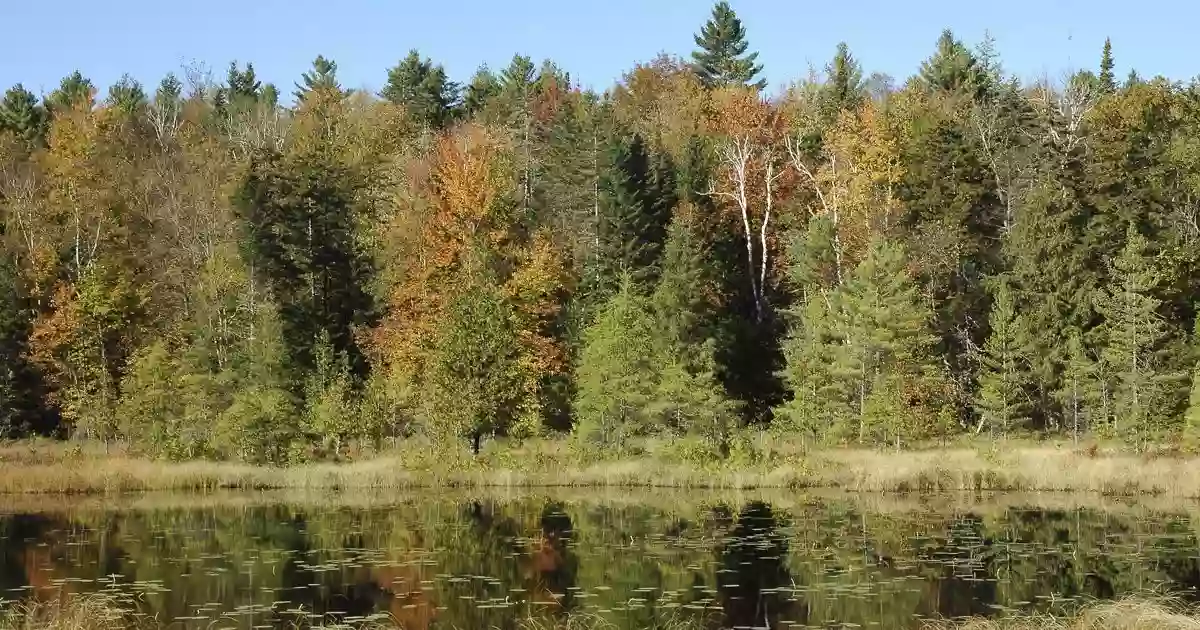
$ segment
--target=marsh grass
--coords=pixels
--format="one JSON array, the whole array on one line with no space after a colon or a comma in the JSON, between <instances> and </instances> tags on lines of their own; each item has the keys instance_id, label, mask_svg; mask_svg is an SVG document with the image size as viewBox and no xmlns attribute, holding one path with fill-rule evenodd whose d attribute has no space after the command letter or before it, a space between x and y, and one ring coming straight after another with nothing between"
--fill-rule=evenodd
<instances>
[{"instance_id":1,"label":"marsh grass","mask_svg":"<svg viewBox=\"0 0 1200 630\"><path fill-rule=\"evenodd\" d=\"M1029 615L949 621L926 621L922 627L926 630L1200 630L1200 616L1196 610L1170 598L1139 599L1133 598L1119 601L1099 602L1086 606L1073 616ZM69 595L47 602L29 601L16 604L0 615L0 630L108 630L135 629L154 630L168 626L151 619L137 617L111 597L101 594ZM587 613L578 613L554 619L527 618L516 624L522 630L608 630L622 627L604 616ZM657 627L667 630L689 630L710 627L706 620L688 617L667 620ZM397 623L383 621L353 627L365 630L400 629ZM349 626L319 625L291 627L295 630L308 628L330 630Z\"/></svg>"},{"instance_id":2,"label":"marsh grass","mask_svg":"<svg viewBox=\"0 0 1200 630\"><path fill-rule=\"evenodd\" d=\"M1172 599L1134 599L1096 603L1085 607L1071 617L1059 617L1047 615L1030 615L949 622L929 622L924 626L928 630L1200 630L1200 612Z\"/></svg>"},{"instance_id":3,"label":"marsh grass","mask_svg":"<svg viewBox=\"0 0 1200 630\"><path fill-rule=\"evenodd\" d=\"M171 462L145 459L119 450L52 442L19 442L0 447L0 493L106 493L161 490L192 491L292 489L299 490L544 487L626 487L739 490L761 488L834 488L857 492L1085 492L1111 496L1155 495L1176 498L1200 498L1200 457L1175 454L1139 455L1111 449L1016 441L999 448L991 444L972 444L907 451L856 449L806 450L797 445L771 440L753 458L729 460L685 458L662 444L648 442L639 450L600 461L582 456L565 440L536 440L517 445L497 441L478 457L416 442L359 461L275 467L213 461Z\"/></svg>"}]
</instances>

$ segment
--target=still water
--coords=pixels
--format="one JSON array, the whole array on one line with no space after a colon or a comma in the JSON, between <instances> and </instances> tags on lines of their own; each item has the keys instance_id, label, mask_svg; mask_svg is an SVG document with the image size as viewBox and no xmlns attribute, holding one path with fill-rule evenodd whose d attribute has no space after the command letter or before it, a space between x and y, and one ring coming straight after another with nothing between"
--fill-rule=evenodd
<instances>
[{"instance_id":1,"label":"still water","mask_svg":"<svg viewBox=\"0 0 1200 630\"><path fill-rule=\"evenodd\" d=\"M1018 497L884 497L779 495L548 491L505 495L424 493L384 497L241 495L210 497L155 495L111 500L0 503L0 599L53 598L62 592L107 591L136 610L178 628L277 627L317 620L353 623L381 617L410 629L548 627L568 615L600 615L617 628L845 627L913 628L926 618L1007 614L1017 610L1067 611L1079 601L1157 589L1195 599L1200 581L1200 509L1188 504L1101 504L1093 499Z\"/></svg>"}]
</instances>

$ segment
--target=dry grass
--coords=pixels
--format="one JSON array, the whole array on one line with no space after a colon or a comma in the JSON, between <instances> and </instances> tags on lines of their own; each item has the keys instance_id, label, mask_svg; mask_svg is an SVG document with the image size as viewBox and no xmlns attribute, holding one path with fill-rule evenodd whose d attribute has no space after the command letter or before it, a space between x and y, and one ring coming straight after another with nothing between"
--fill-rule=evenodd
<instances>
[{"instance_id":1,"label":"dry grass","mask_svg":"<svg viewBox=\"0 0 1200 630\"><path fill-rule=\"evenodd\" d=\"M835 488L857 492L952 492L956 491L1085 492L1109 496L1153 495L1174 498L1200 498L1200 456L1149 456L1031 443L1013 443L1002 449L988 445L895 452L863 449L832 449L804 453L776 448L756 463L688 462L653 449L636 456L585 464L563 441L548 440L512 447L498 445L478 458L439 452L423 444L402 445L396 451L356 462L307 464L284 468L209 461L177 462L153 461L126 454L55 443L16 443L0 448L0 493L109 493L152 490L213 491L224 489L289 489L300 490L364 489L389 490L430 487L490 488L517 487L627 487L741 490L759 488Z\"/></svg>"},{"instance_id":2,"label":"dry grass","mask_svg":"<svg viewBox=\"0 0 1200 630\"><path fill-rule=\"evenodd\" d=\"M990 619L974 619L963 622L931 622L926 625L927 630L1200 630L1200 613L1170 599L1128 599L1122 601L1098 603L1085 608L1072 617L1059 617L1036 615Z\"/></svg>"},{"instance_id":3,"label":"dry grass","mask_svg":"<svg viewBox=\"0 0 1200 630\"><path fill-rule=\"evenodd\" d=\"M122 630L130 628L149 628L146 622L137 620L131 616L110 597L100 594L57 599L52 601L29 600L16 604L0 616L0 630Z\"/></svg>"}]
</instances>

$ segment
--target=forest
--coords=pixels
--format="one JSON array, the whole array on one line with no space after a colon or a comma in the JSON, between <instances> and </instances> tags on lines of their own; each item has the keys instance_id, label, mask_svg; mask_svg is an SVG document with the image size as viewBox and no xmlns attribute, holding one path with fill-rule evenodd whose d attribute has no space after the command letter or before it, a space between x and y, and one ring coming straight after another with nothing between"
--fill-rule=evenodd
<instances>
[{"instance_id":1,"label":"forest","mask_svg":"<svg viewBox=\"0 0 1200 630\"><path fill-rule=\"evenodd\" d=\"M103 93L78 71L45 96L14 85L0 104L0 435L124 445L148 457L279 463L342 458L395 446L412 436L471 453L498 439L561 437L594 454L620 453L641 437L685 441L715 456L727 455L750 430L806 444L904 448L962 437L1111 440L1131 449L1200 446L1197 311L1200 276L1200 83L1115 75L1112 45L1098 41L1095 67L1031 82L1005 72L992 41L965 44L947 29L911 77L868 74L843 43L825 66L771 93L744 25L726 2L716 3L688 58L663 55L634 67L605 92L581 89L565 68L516 54L508 66L454 82L439 63L412 50L387 72L378 93L342 87L336 62L319 55L291 90L259 79L251 63L230 63L223 78L195 65L148 88L127 76Z\"/></svg>"}]
</instances>

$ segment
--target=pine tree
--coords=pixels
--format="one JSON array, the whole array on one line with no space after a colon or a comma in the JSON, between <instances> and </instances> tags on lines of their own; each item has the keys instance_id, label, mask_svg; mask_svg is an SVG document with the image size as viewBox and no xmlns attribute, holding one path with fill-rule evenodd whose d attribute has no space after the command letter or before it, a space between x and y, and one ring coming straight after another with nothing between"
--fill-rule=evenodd
<instances>
[{"instance_id":1,"label":"pine tree","mask_svg":"<svg viewBox=\"0 0 1200 630\"><path fill-rule=\"evenodd\" d=\"M451 119L458 95L458 86L447 79L444 69L441 65L434 65L429 58L422 59L415 48L396 66L388 71L387 83L380 93L380 97L405 108L413 121L418 125L435 130L444 127Z\"/></svg>"},{"instance_id":2,"label":"pine tree","mask_svg":"<svg viewBox=\"0 0 1200 630\"><path fill-rule=\"evenodd\" d=\"M865 96L865 88L861 65L851 54L846 43L840 42L834 57L826 67L826 78L820 92L820 102L821 116L826 123L832 123L842 111L857 111Z\"/></svg>"},{"instance_id":3,"label":"pine tree","mask_svg":"<svg viewBox=\"0 0 1200 630\"><path fill-rule=\"evenodd\" d=\"M1132 225L1128 228L1125 248L1111 264L1111 284L1096 295L1096 308L1104 318L1102 329L1104 343L1100 359L1113 371L1113 410L1116 433L1143 449L1147 446L1153 432L1162 427L1171 390L1184 376L1167 371L1162 350L1172 332L1159 311L1162 302L1154 294L1161 281L1160 275L1148 253L1149 242Z\"/></svg>"},{"instance_id":4,"label":"pine tree","mask_svg":"<svg viewBox=\"0 0 1200 630\"><path fill-rule=\"evenodd\" d=\"M639 293L635 283L627 276L585 332L576 370L577 395L574 402L575 434L586 443L601 449L621 449L629 438L647 433L655 428L652 408L659 383L656 376L653 316L646 298Z\"/></svg>"},{"instance_id":5,"label":"pine tree","mask_svg":"<svg viewBox=\"0 0 1200 630\"><path fill-rule=\"evenodd\" d=\"M45 99L45 103L48 110L52 115L58 112L67 111L76 107L91 107L96 90L91 81L83 76L79 71L75 71L61 80L60 86Z\"/></svg>"},{"instance_id":6,"label":"pine tree","mask_svg":"<svg viewBox=\"0 0 1200 630\"><path fill-rule=\"evenodd\" d=\"M48 116L45 108L39 105L37 97L18 83L6 91L3 99L0 103L0 132L9 132L24 142L29 149L44 146L48 127Z\"/></svg>"},{"instance_id":7,"label":"pine tree","mask_svg":"<svg viewBox=\"0 0 1200 630\"><path fill-rule=\"evenodd\" d=\"M226 96L228 103L238 110L251 108L259 99L263 84L257 79L253 64L247 63L244 70L239 70L237 62L231 61L227 74Z\"/></svg>"},{"instance_id":8,"label":"pine tree","mask_svg":"<svg viewBox=\"0 0 1200 630\"><path fill-rule=\"evenodd\" d=\"M1112 52L1111 40L1106 38L1103 49L1100 65L1099 81L1102 91L1107 94L1113 93L1116 89L1114 70L1114 62Z\"/></svg>"},{"instance_id":9,"label":"pine tree","mask_svg":"<svg viewBox=\"0 0 1200 630\"><path fill-rule=\"evenodd\" d=\"M977 98L983 95L989 87L987 74L971 51L947 29L943 31L939 38L936 51L932 57L922 63L919 74L920 81L930 90L967 95L973 98Z\"/></svg>"},{"instance_id":10,"label":"pine tree","mask_svg":"<svg viewBox=\"0 0 1200 630\"><path fill-rule=\"evenodd\" d=\"M294 85L298 88L294 93L297 102L303 102L311 92L318 91L335 95L343 95L342 89L337 78L337 63L318 55L313 61L311 70L303 74L301 82Z\"/></svg>"},{"instance_id":11,"label":"pine tree","mask_svg":"<svg viewBox=\"0 0 1200 630\"><path fill-rule=\"evenodd\" d=\"M35 369L28 361L29 336L31 331L32 315L26 292L22 287L16 266L7 255L0 253L0 438L26 437L31 431L44 430L39 413L41 390Z\"/></svg>"},{"instance_id":12,"label":"pine tree","mask_svg":"<svg viewBox=\"0 0 1200 630\"><path fill-rule=\"evenodd\" d=\"M1074 441L1078 443L1081 432L1087 432L1097 422L1106 420L1104 384L1096 362L1090 355L1081 335L1077 331L1070 334L1062 379L1062 386L1057 394L1057 398L1062 408L1064 425L1070 429Z\"/></svg>"},{"instance_id":13,"label":"pine tree","mask_svg":"<svg viewBox=\"0 0 1200 630\"><path fill-rule=\"evenodd\" d=\"M481 114L485 108L496 96L501 88L499 82L495 75L484 65L478 69L465 89L463 101L463 113L466 118L474 118Z\"/></svg>"},{"instance_id":14,"label":"pine tree","mask_svg":"<svg viewBox=\"0 0 1200 630\"><path fill-rule=\"evenodd\" d=\"M722 0L713 7L711 17L694 39L699 49L692 53L695 70L704 85L708 87L721 87L733 85L749 85L762 91L766 86L766 79L754 80L762 70L762 66L755 63L758 55L757 51L747 54L749 44L746 38L746 31L741 21L727 2Z\"/></svg>"},{"instance_id":15,"label":"pine tree","mask_svg":"<svg viewBox=\"0 0 1200 630\"><path fill-rule=\"evenodd\" d=\"M148 103L146 95L140 83L128 75L123 75L120 80L109 88L106 101L107 105L121 112L128 117L134 117L144 111Z\"/></svg>"},{"instance_id":16,"label":"pine tree","mask_svg":"<svg viewBox=\"0 0 1200 630\"><path fill-rule=\"evenodd\" d=\"M859 420L859 442L871 432L877 440L899 444L904 437L921 437L935 412L925 397L930 390L937 389L941 377L935 351L937 339L932 330L933 318L908 270L903 248L887 241L876 240L843 288L842 302L845 315L845 345L852 365L858 369L855 383ZM917 409L909 400L917 402Z\"/></svg>"},{"instance_id":17,"label":"pine tree","mask_svg":"<svg viewBox=\"0 0 1200 630\"><path fill-rule=\"evenodd\" d=\"M1028 382L1027 348L1028 338L1008 281L1002 277L997 280L989 322L991 332L984 345L981 359L982 367L979 376L979 389L974 406L980 418L976 433L986 426L994 433L998 428L1006 437L1013 428L1021 426L1027 419L1029 399L1026 389Z\"/></svg>"}]
</instances>

